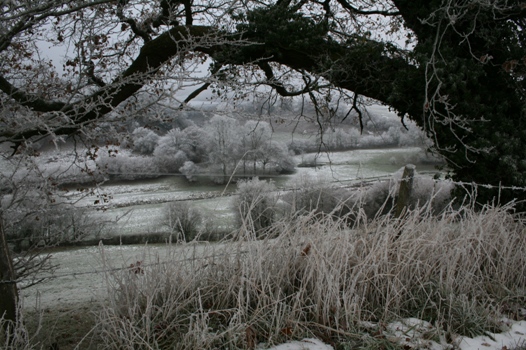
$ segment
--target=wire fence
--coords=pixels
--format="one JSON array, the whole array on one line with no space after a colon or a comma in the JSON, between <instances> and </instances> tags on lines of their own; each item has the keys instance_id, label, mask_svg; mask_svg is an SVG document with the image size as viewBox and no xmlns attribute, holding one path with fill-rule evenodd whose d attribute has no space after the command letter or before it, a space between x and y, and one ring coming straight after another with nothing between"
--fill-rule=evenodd
<instances>
[{"instance_id":1,"label":"wire fence","mask_svg":"<svg viewBox=\"0 0 526 350\"><path fill-rule=\"evenodd\" d=\"M60 273L56 273L29 278L24 278L13 280L1 280L0 285L11 284L19 284L39 282L72 277L76 278L81 276L99 274L105 274L123 271L132 271L138 267L131 265L122 267L98 269L87 271L79 271ZM384 175L365 178L360 178L348 180L337 180L327 181L326 184L341 188L354 188L367 187L377 182L386 181L396 181L400 182L404 180L403 178L397 179L393 179L393 175ZM144 268L169 264L179 264L191 261L207 260L227 256L231 256L241 254L245 254L249 251L238 251L234 252L225 252L218 254L179 259L175 259L168 261L141 264L139 268ZM442 179L435 179L436 182L446 181L457 186L470 187L475 189L479 187L489 189L520 191L522 192L526 191L526 187L484 184L480 184L472 182L460 182ZM218 192L216 193L206 193L201 196L190 196L186 198L171 199L165 201L170 202L176 200L184 201L223 197L230 197L235 195L235 192ZM274 190L277 192L283 192L292 191L300 189L299 187L284 187ZM416 177L429 177L432 173L418 173Z\"/></svg>"},{"instance_id":2,"label":"wire fence","mask_svg":"<svg viewBox=\"0 0 526 350\"><path fill-rule=\"evenodd\" d=\"M24 278L13 280L0 280L0 284L14 284L33 283L37 281L41 282L49 280L64 278L98 274L104 274L122 271L128 271L132 273L137 273L138 269L142 269L150 267L165 265L179 264L192 261L208 260L228 256L238 256L246 254L249 251L236 251L234 252L226 252L218 254L206 255L188 258L179 259L175 259L167 261L148 263L139 262L141 264L134 263L127 266L92 270L88 271L81 271L62 273L56 273L40 276L33 278Z\"/></svg>"}]
</instances>

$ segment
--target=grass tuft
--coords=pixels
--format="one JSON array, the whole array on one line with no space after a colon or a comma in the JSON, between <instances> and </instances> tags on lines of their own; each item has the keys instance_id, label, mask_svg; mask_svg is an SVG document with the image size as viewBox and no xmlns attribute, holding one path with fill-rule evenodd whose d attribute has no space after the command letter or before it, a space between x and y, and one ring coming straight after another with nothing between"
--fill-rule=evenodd
<instances>
[{"instance_id":1,"label":"grass tuft","mask_svg":"<svg viewBox=\"0 0 526 350\"><path fill-rule=\"evenodd\" d=\"M145 265L140 274L129 271L114 272L108 275L108 299L102 303L102 310L98 316L99 332L103 348L209 349L213 348L252 349L259 343L274 344L305 337L316 337L339 348L358 344L359 348L375 348L396 349L400 347L381 325L413 316L429 323L433 329L427 330L429 339L439 339L442 334L475 336L497 328L501 301L522 297L526 286L526 244L524 227L507 209L488 206L478 212L463 208L456 210L451 207L436 218L425 208L412 210L402 219L394 219L388 215L372 220L353 220L355 226L347 228L345 218L338 220L317 214L315 221L310 215L275 223L268 234L273 239L248 240L256 235L243 234L244 241L232 241L185 250L176 249L167 262ZM368 322L376 327L363 327Z\"/></svg>"}]
</instances>

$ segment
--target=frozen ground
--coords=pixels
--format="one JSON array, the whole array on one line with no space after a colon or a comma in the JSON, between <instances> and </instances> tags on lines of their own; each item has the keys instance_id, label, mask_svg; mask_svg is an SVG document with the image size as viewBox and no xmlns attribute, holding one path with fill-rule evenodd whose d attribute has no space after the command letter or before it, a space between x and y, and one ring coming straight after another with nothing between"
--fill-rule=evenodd
<instances>
[{"instance_id":1,"label":"frozen ground","mask_svg":"<svg viewBox=\"0 0 526 350\"><path fill-rule=\"evenodd\" d=\"M433 165L421 164L420 161L425 155L419 147L405 148L360 150L326 153L310 153L294 157L297 163L301 163L306 159L316 159L317 167L299 167L294 175L280 175L273 178L278 188L285 188L291 186L297 179L306 175L322 178L329 182L346 182L385 176L389 175L408 163L416 164L418 172L436 171ZM171 176L156 179L111 183L101 186L100 191L112 197L110 207L128 206L136 204L157 202L200 197L214 196L224 193L228 194L235 190L235 185L225 186L217 185L189 184L183 176ZM84 193L73 190L64 195L72 201L76 201L78 206L91 206L99 198L94 195L88 197Z\"/></svg>"},{"instance_id":2,"label":"frozen ground","mask_svg":"<svg viewBox=\"0 0 526 350\"><path fill-rule=\"evenodd\" d=\"M223 226L231 225L231 194L235 189L235 185L225 186L200 185L190 184L182 176L171 176L151 180L111 183L101 186L99 193L103 193L111 197L110 202L93 205L100 197L71 190L66 195L69 201L75 201L77 206L106 208L93 213L100 221L116 224L108 225L109 235L145 234L162 231L161 222L165 203L176 200L191 200L192 204L204 211L207 218ZM279 176L272 178L278 188L283 189L292 187L304 177L311 177L337 186L389 176L407 163L417 164L417 171L422 174L436 172L433 165L417 163L424 155L420 148L396 148L388 149L361 150L316 154L308 154L296 156L296 160L299 164L306 159L316 157L316 167L300 167L295 174Z\"/></svg>"}]
</instances>

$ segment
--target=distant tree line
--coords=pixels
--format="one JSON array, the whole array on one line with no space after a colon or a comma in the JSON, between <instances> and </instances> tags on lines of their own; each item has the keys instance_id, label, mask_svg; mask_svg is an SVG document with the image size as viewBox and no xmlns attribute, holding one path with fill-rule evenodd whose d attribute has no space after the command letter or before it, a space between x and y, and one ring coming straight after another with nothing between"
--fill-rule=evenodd
<instances>
[{"instance_id":1,"label":"distant tree line","mask_svg":"<svg viewBox=\"0 0 526 350\"><path fill-rule=\"evenodd\" d=\"M262 121L248 121L242 125L237 119L221 115L215 115L201 127L194 125L182 129L174 128L162 135L144 127L138 127L132 132L130 148L134 151L135 155L128 155L116 153L102 154L97 164L110 174L118 178L132 179L140 177L151 177L162 174L182 173L190 181L194 181L198 175L210 177L216 182L223 183L231 176L239 176L243 177L259 175L273 175L294 172L295 165L287 145L283 142L274 140L272 130L268 122Z\"/></svg>"},{"instance_id":2,"label":"distant tree line","mask_svg":"<svg viewBox=\"0 0 526 350\"><path fill-rule=\"evenodd\" d=\"M206 116L202 115L194 122L195 116L184 115L170 118L177 121L174 126L156 123L154 118L145 117L143 122L128 126L127 131L119 137L124 140L118 152L101 152L97 162L102 171L107 173L113 178L129 180L152 177L164 174L183 174L190 182L200 178L211 178L214 182L223 183L233 175L235 179L256 176L274 175L294 172L296 165L292 156L298 154L383 147L430 146L430 141L421 130L411 122L406 129L397 124L396 119L378 115L368 116L368 131L362 134L357 126L348 124L339 126L327 124L317 131L295 130L296 137L287 142L277 140L271 124L267 121L259 119L250 119L243 122L238 119L220 114ZM251 118L245 114L245 119ZM124 150L129 149L131 153Z\"/></svg>"}]
</instances>

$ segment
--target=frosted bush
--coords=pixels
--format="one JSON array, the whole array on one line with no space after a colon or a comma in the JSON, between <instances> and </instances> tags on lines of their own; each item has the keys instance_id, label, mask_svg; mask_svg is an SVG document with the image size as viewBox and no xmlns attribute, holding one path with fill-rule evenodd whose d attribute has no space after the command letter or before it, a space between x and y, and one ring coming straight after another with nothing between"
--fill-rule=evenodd
<instances>
[{"instance_id":1,"label":"frosted bush","mask_svg":"<svg viewBox=\"0 0 526 350\"><path fill-rule=\"evenodd\" d=\"M132 134L133 146L133 150L138 153L146 155L152 154L156 148L159 137L156 133L151 130L147 129L143 127L137 127Z\"/></svg>"},{"instance_id":2,"label":"frosted bush","mask_svg":"<svg viewBox=\"0 0 526 350\"><path fill-rule=\"evenodd\" d=\"M294 182L290 191L284 196L283 200L288 206L287 213L292 216L305 215L309 213L322 213L331 214L337 217L344 215L348 211L347 200L350 196L346 189L331 187L327 182L320 178L314 178L307 176L303 176Z\"/></svg>"},{"instance_id":3,"label":"frosted bush","mask_svg":"<svg viewBox=\"0 0 526 350\"><path fill-rule=\"evenodd\" d=\"M179 148L184 151L189 159L190 160L196 163L202 162L207 160L208 149L210 142L210 136L205 129L195 126L191 126L181 130L178 134L178 140Z\"/></svg>"},{"instance_id":4,"label":"frosted bush","mask_svg":"<svg viewBox=\"0 0 526 350\"><path fill-rule=\"evenodd\" d=\"M159 154L155 155L155 161L160 171L164 173L177 173L182 166L188 161L188 156L187 158L185 151L178 150L171 153L161 155Z\"/></svg>"},{"instance_id":5,"label":"frosted bush","mask_svg":"<svg viewBox=\"0 0 526 350\"><path fill-rule=\"evenodd\" d=\"M153 155L157 157L173 154L180 149L179 140L180 129L172 129L158 139Z\"/></svg>"},{"instance_id":6,"label":"frosted bush","mask_svg":"<svg viewBox=\"0 0 526 350\"><path fill-rule=\"evenodd\" d=\"M366 127L362 134L358 128L350 128L346 130L342 128L328 129L323 134L323 138L304 140L305 139L291 141L288 146L296 154L330 150L334 151L359 148L390 147L425 146L430 143L424 132L414 124L408 124L408 131L404 127L400 127L399 121L392 125L388 123L384 124L380 127L374 123Z\"/></svg>"},{"instance_id":7,"label":"frosted bush","mask_svg":"<svg viewBox=\"0 0 526 350\"><path fill-rule=\"evenodd\" d=\"M425 132L415 125L410 125L409 130L402 129L399 138L399 143L398 141L399 146L431 146L432 142L425 134Z\"/></svg>"},{"instance_id":8,"label":"frosted bush","mask_svg":"<svg viewBox=\"0 0 526 350\"><path fill-rule=\"evenodd\" d=\"M37 212L23 212L19 211L10 215L10 221L5 227L5 232L10 241L14 242L14 251L18 252L33 249L38 246L51 246L68 242L77 242L89 238L100 238L106 230L106 224L98 221L91 211L85 208L72 208L65 206L48 208L43 207Z\"/></svg>"},{"instance_id":9,"label":"frosted bush","mask_svg":"<svg viewBox=\"0 0 526 350\"><path fill-rule=\"evenodd\" d=\"M191 241L197 236L202 219L200 212L195 208L190 206L189 202L172 202L165 209L164 218L165 224L169 229L171 233L176 235L175 238L176 241Z\"/></svg>"},{"instance_id":10,"label":"frosted bush","mask_svg":"<svg viewBox=\"0 0 526 350\"><path fill-rule=\"evenodd\" d=\"M123 153L109 155L103 154L97 159L97 163L100 169L112 178L118 179L131 180L154 177L159 175L159 169L153 158L141 156L135 156Z\"/></svg>"},{"instance_id":11,"label":"frosted bush","mask_svg":"<svg viewBox=\"0 0 526 350\"><path fill-rule=\"evenodd\" d=\"M254 233L257 237L264 233L265 229L269 228L274 223L276 212L277 197L275 193L276 188L274 184L270 182L259 180L257 177L251 180L241 181L237 183L236 197L234 201L234 208L236 219L242 230L248 233Z\"/></svg>"},{"instance_id":12,"label":"frosted bush","mask_svg":"<svg viewBox=\"0 0 526 350\"><path fill-rule=\"evenodd\" d=\"M287 147L285 143L273 141L269 141L264 147L260 155L260 159L259 160L262 164L262 172L265 173L277 174L290 173L294 172L296 164Z\"/></svg>"},{"instance_id":13,"label":"frosted bush","mask_svg":"<svg viewBox=\"0 0 526 350\"><path fill-rule=\"evenodd\" d=\"M302 155L300 164L297 165L300 167L317 167L318 165L318 160L319 156L316 152L316 154L310 154Z\"/></svg>"},{"instance_id":14,"label":"frosted bush","mask_svg":"<svg viewBox=\"0 0 526 350\"><path fill-rule=\"evenodd\" d=\"M192 161L185 161L183 167L179 168L179 172L184 175L185 175L186 179L191 182L196 180L196 177L198 173L199 169Z\"/></svg>"},{"instance_id":15,"label":"frosted bush","mask_svg":"<svg viewBox=\"0 0 526 350\"><path fill-rule=\"evenodd\" d=\"M315 141L300 139L298 140L294 140L288 143L288 148L292 153L297 155L300 154L318 150L319 146L316 146L316 145Z\"/></svg>"}]
</instances>

